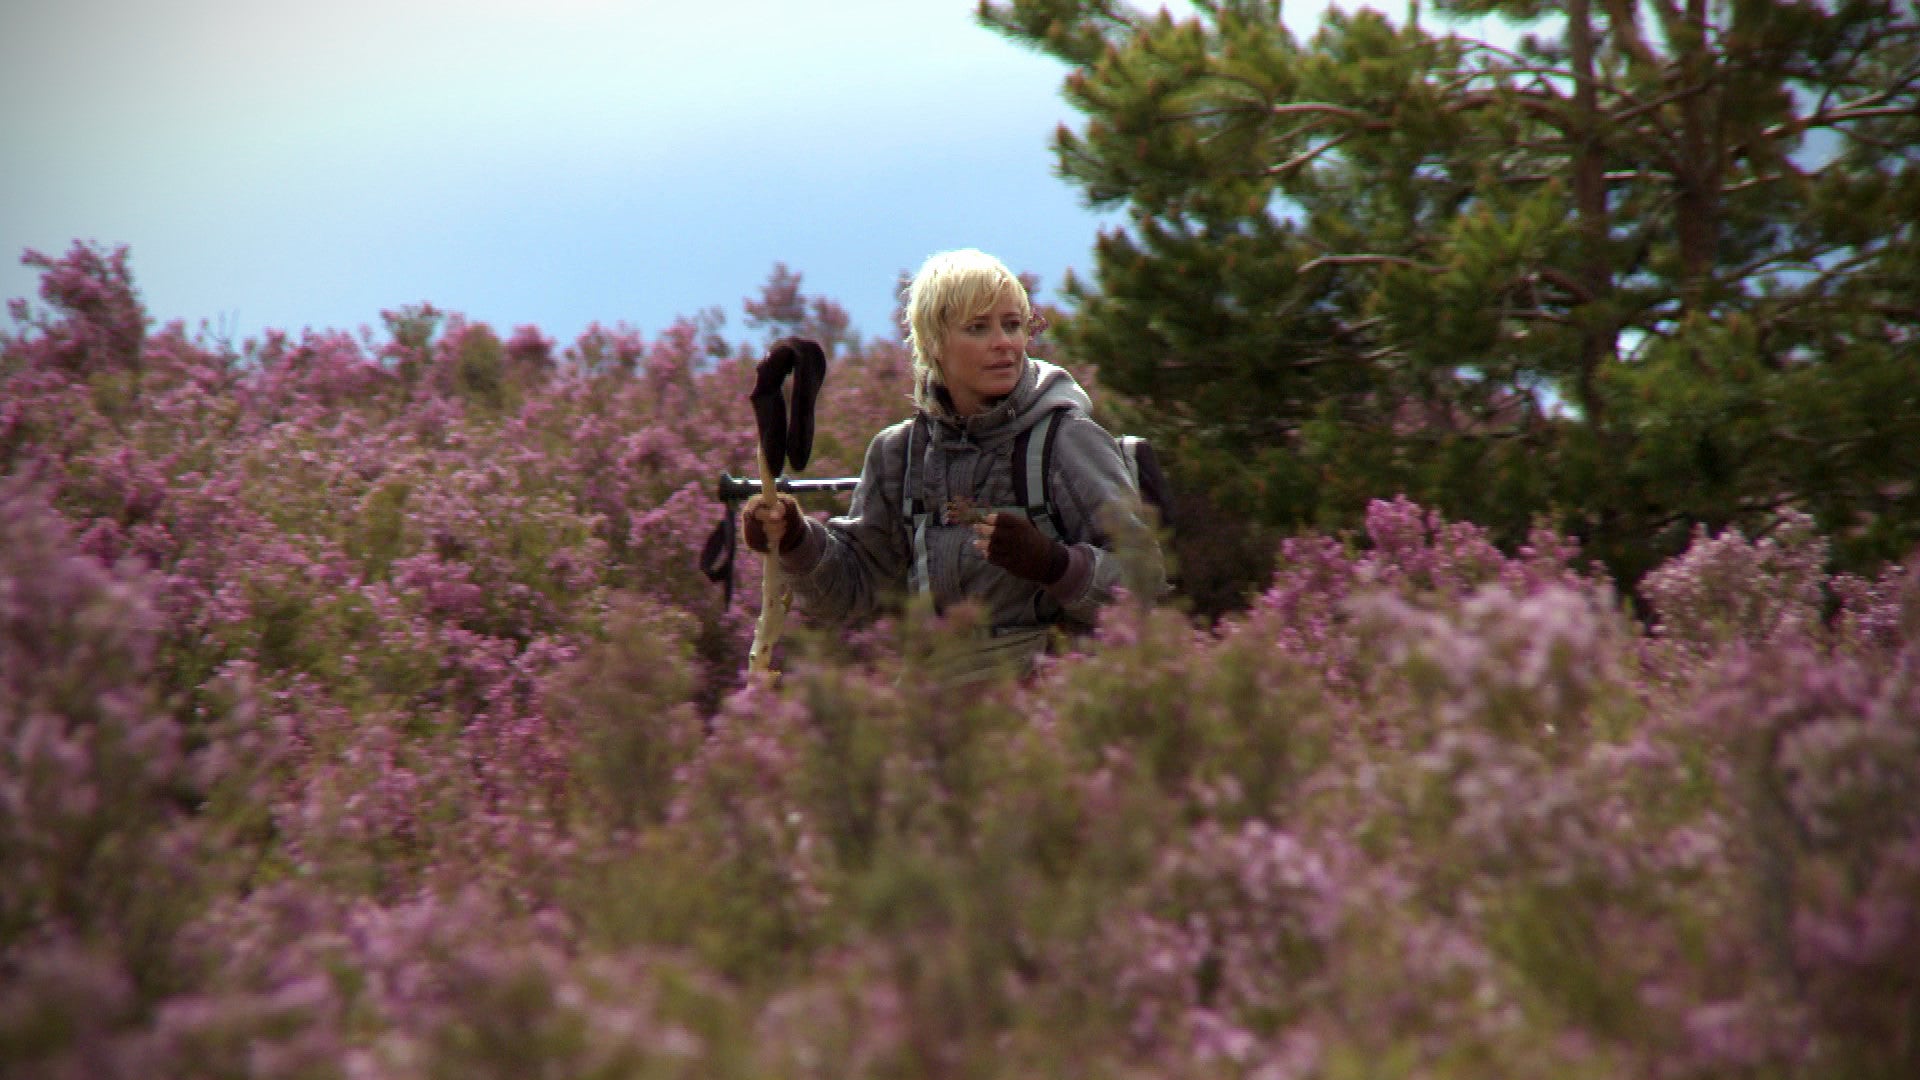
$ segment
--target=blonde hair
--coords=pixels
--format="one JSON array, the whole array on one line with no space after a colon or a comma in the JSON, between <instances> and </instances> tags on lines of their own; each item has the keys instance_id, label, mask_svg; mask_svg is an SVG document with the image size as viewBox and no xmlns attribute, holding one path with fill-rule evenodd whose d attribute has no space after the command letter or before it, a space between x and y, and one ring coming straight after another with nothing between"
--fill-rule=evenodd
<instances>
[{"instance_id":1,"label":"blonde hair","mask_svg":"<svg viewBox=\"0 0 1920 1080\"><path fill-rule=\"evenodd\" d=\"M1009 290L1016 297L1023 318L1032 318L1031 303L1024 285L1000 260L977 249L961 249L929 255L905 289L905 319L913 355L913 400L922 411L939 409L934 389L945 384L938 351L950 331L960 323L990 309L998 297Z\"/></svg>"}]
</instances>

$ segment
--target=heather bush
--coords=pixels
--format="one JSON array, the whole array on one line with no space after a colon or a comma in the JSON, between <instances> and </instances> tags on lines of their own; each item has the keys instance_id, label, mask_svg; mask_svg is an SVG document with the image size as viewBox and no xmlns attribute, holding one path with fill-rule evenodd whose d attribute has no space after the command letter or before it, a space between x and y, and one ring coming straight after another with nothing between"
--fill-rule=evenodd
<instances>
[{"instance_id":1,"label":"heather bush","mask_svg":"<svg viewBox=\"0 0 1920 1080\"><path fill-rule=\"evenodd\" d=\"M1757 645L1787 636L1811 634L1822 622L1828 543L1816 533L1810 517L1788 510L1773 534L1750 541L1733 528L1711 536L1702 527L1684 555L1648 574L1639 587L1653 612L1655 634L1697 649L1736 641Z\"/></svg>"},{"instance_id":2,"label":"heather bush","mask_svg":"<svg viewBox=\"0 0 1920 1080\"><path fill-rule=\"evenodd\" d=\"M658 334L598 325L567 346L524 326L506 334L426 306L389 311L375 334L273 334L238 351L145 319L123 253L84 248L47 260L40 310L21 303L0 352L0 1075L37 1077L898 1076L1906 1077L1920 1071L1920 562L1865 576L1828 574L1826 541L1790 511L1762 536L1707 532L1626 598L1566 539L1541 530L1515 551L1401 498L1373 503L1360 533L1285 538L1267 589L1215 623L1129 601L1028 678L937 692L929 679L977 613L912 610L870 627L791 627L777 686L741 684L760 566L747 556L731 603L695 570L718 471L749 472L755 440L745 399L758 349L706 312ZM833 350L813 471L850 472L873 432L907 410L900 341L863 339L784 267L746 307L751 334L813 333Z\"/></svg>"},{"instance_id":3,"label":"heather bush","mask_svg":"<svg viewBox=\"0 0 1920 1080\"><path fill-rule=\"evenodd\" d=\"M157 709L145 681L153 661L156 624L147 581L129 565L110 567L74 552L68 526L32 486L10 478L0 482L0 702L0 792L7 813L0 820L0 859L9 867L0 891L0 939L12 940L49 925L85 933L98 917L111 919L121 905L121 877L134 873L143 851L167 827L167 805L184 777L180 732L173 719Z\"/></svg>"},{"instance_id":4,"label":"heather bush","mask_svg":"<svg viewBox=\"0 0 1920 1080\"><path fill-rule=\"evenodd\" d=\"M47 363L61 371L84 380L138 370L143 341L148 329L148 319L134 292L128 250L123 246L108 253L90 245L76 244L68 254L58 260L36 251L26 251L22 264L42 270L39 295L52 311L36 316L23 299L10 300L10 314L37 331L38 345Z\"/></svg>"},{"instance_id":5,"label":"heather bush","mask_svg":"<svg viewBox=\"0 0 1920 1080\"><path fill-rule=\"evenodd\" d=\"M574 796L588 820L606 828L631 831L666 819L681 767L688 761L702 740L702 724L692 699L699 678L694 650L695 620L682 610L635 596L619 602L604 621L601 635L583 645L577 658L548 677L543 686L546 707L569 732L575 755L571 772Z\"/></svg>"},{"instance_id":6,"label":"heather bush","mask_svg":"<svg viewBox=\"0 0 1920 1080\"><path fill-rule=\"evenodd\" d=\"M12 477L0 479L0 866L0 975L8 988L0 997L0 1060L51 1061L79 1076L95 1058L88 1046L99 1031L130 1019L180 986L167 958L172 937L221 881L207 864L209 836L185 811L199 785L178 722L160 707L151 685L158 627L149 574L126 562L109 566L76 550L70 528L33 484Z\"/></svg>"}]
</instances>

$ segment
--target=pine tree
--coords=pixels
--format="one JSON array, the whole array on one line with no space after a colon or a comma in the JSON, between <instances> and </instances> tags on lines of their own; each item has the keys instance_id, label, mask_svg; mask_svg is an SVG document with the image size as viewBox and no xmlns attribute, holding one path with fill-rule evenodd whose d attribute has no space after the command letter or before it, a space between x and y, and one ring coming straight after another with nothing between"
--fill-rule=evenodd
<instances>
[{"instance_id":1,"label":"pine tree","mask_svg":"<svg viewBox=\"0 0 1920 1080\"><path fill-rule=\"evenodd\" d=\"M1920 15L1904 0L1442 0L1442 15L1500 15L1532 31L1515 48L1427 30L1418 13L1398 27L1374 12L1331 13L1308 41L1282 25L1278 0L1206 0L1191 18L1139 14L1108 0L1013 0L981 4L982 21L1071 65L1065 92L1087 123L1056 135L1059 170L1096 207L1126 206L1127 223L1100 236L1092 281L1074 280L1063 340L1112 387L1151 406L1151 421L1224 505L1278 525L1350 523L1369 498L1403 492L1516 538L1541 516L1581 537L1626 580L1682 545L1696 525L1760 528L1786 504L1813 511L1853 565L1906 556L1920 539L1920 234Z\"/></svg>"}]
</instances>

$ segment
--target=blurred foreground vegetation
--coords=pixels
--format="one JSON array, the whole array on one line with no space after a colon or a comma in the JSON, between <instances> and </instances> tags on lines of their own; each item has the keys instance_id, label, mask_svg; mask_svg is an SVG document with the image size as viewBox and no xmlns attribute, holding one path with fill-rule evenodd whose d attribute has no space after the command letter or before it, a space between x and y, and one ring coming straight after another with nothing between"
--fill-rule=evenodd
<instances>
[{"instance_id":1,"label":"blurred foreground vegetation","mask_svg":"<svg viewBox=\"0 0 1920 1080\"><path fill-rule=\"evenodd\" d=\"M778 690L740 687L754 568L731 606L695 570L715 471L751 460L745 397L755 350L690 321L657 338L597 327L563 350L528 327L509 336L422 308L390 314L385 335L275 335L240 354L146 322L121 253L79 247L44 264L43 300L0 345L0 1077L368 1077L1912 1077L1920 1058L1920 567L1834 573L1830 543L1805 514L1781 513L1765 536L1704 532L1641 580L1645 622L1571 540L1543 529L1510 547L1404 499L1370 502L1356 531L1290 537L1253 602L1215 623L1129 607L1035 678L957 697L929 692L916 674L963 627L912 615L850 635L797 634ZM898 342L854 341L836 311L779 274L749 313L766 333L811 332L835 349L816 452L824 473L852 468L869 433L904 407Z\"/></svg>"}]
</instances>

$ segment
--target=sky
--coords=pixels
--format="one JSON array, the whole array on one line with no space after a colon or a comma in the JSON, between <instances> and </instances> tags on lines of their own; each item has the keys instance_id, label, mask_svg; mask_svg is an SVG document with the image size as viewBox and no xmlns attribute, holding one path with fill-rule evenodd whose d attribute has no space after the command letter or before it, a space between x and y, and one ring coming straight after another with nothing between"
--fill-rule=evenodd
<instances>
[{"instance_id":1,"label":"sky","mask_svg":"<svg viewBox=\"0 0 1920 1080\"><path fill-rule=\"evenodd\" d=\"M382 311L424 302L507 331L527 323L566 344L593 322L655 334L678 317L717 307L739 333L741 306L779 261L803 276L804 291L842 302L864 335L888 334L897 277L937 250L977 246L1040 278L1045 300L1070 266L1087 272L1096 231L1119 215L1094 213L1054 171L1050 135L1081 120L1058 93L1067 68L979 26L965 0L0 0L0 299L34 295L38 277L18 261L26 248L58 256L77 239L129 248L134 279L151 315L239 343L266 330L380 328ZM1327 0L1289 0L1285 19L1298 35L1316 26ZM1398 22L1406 0L1372 0Z\"/></svg>"}]
</instances>

